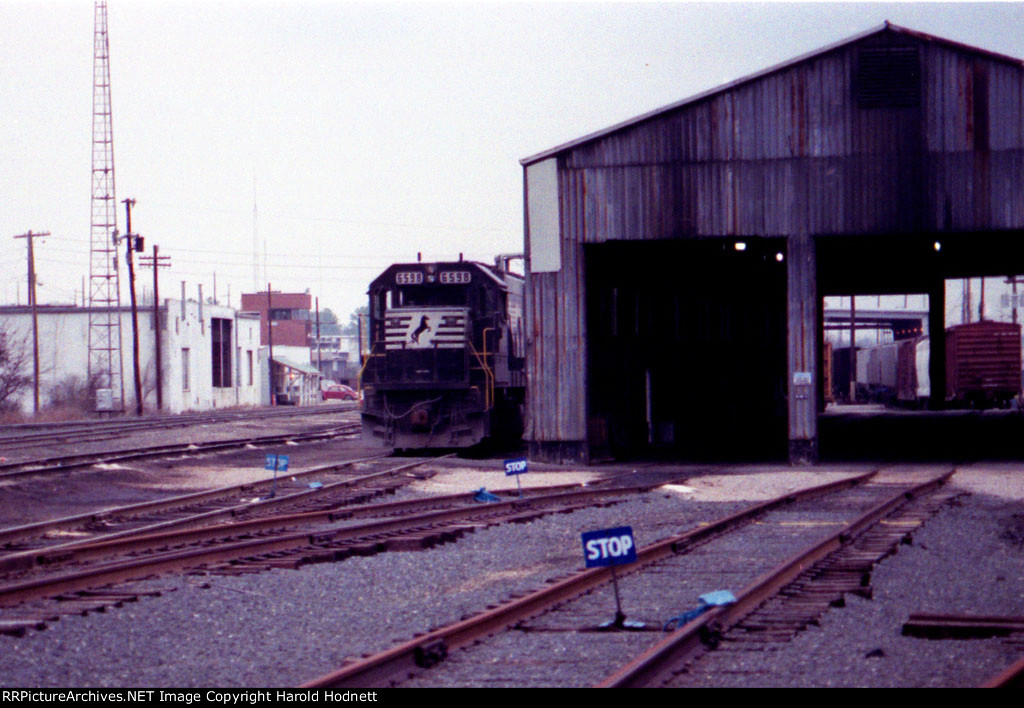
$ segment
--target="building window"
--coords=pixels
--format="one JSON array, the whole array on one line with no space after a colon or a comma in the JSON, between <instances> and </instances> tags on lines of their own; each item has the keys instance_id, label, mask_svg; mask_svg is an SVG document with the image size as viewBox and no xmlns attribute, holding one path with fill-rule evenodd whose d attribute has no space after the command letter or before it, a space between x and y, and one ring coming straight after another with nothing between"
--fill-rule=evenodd
<instances>
[{"instance_id":1,"label":"building window","mask_svg":"<svg viewBox=\"0 0 1024 708\"><path fill-rule=\"evenodd\" d=\"M232 384L232 364L231 319L211 318L212 362L212 385L216 388L229 388Z\"/></svg>"},{"instance_id":2,"label":"building window","mask_svg":"<svg viewBox=\"0 0 1024 708\"><path fill-rule=\"evenodd\" d=\"M253 387L254 383L253 360L253 353L251 350L247 350L248 380L248 385Z\"/></svg>"},{"instance_id":3,"label":"building window","mask_svg":"<svg viewBox=\"0 0 1024 708\"><path fill-rule=\"evenodd\" d=\"M181 348L182 370L182 390L187 392L190 388L190 350L187 348Z\"/></svg>"}]
</instances>

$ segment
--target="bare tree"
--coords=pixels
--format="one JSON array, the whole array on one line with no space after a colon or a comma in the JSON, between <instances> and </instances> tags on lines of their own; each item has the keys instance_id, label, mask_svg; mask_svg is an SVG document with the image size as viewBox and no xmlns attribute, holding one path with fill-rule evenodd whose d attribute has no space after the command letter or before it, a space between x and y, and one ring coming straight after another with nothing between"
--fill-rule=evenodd
<instances>
[{"instance_id":1,"label":"bare tree","mask_svg":"<svg viewBox=\"0 0 1024 708\"><path fill-rule=\"evenodd\" d=\"M8 323L0 322L0 410L8 410L17 406L17 400L21 393L32 384L31 361L31 356L25 335L19 336Z\"/></svg>"}]
</instances>

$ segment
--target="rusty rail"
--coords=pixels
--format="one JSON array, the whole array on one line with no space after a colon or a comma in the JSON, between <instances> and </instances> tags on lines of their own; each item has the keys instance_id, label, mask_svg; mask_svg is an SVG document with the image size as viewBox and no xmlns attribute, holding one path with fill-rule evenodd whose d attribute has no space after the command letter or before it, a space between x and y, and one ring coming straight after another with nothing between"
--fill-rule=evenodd
<instances>
[{"instance_id":1,"label":"rusty rail","mask_svg":"<svg viewBox=\"0 0 1024 708\"><path fill-rule=\"evenodd\" d=\"M1024 617L961 615L916 613L910 615L902 628L902 635L935 639L950 638L986 638L998 636L1006 636L1018 632L1024 632Z\"/></svg>"},{"instance_id":2,"label":"rusty rail","mask_svg":"<svg viewBox=\"0 0 1024 708\"><path fill-rule=\"evenodd\" d=\"M443 660L449 651L469 644L565 600L579 595L610 580L612 568L604 567L579 572L566 579L477 616L428 633L368 658L357 661L303 685L309 688L381 686L397 673L431 666ZM758 504L714 522L637 550L638 560L631 570L682 551L694 544L760 515L769 510L794 501L813 498L865 482L876 474L875 471L792 493Z\"/></svg>"},{"instance_id":3,"label":"rusty rail","mask_svg":"<svg viewBox=\"0 0 1024 708\"><path fill-rule=\"evenodd\" d=\"M342 542L431 526L476 520L487 524L531 514L548 513L547 506L559 509L574 508L597 499L647 491L652 485L633 487L590 488L494 503L435 511L340 528L325 528L314 531L283 533L274 537L225 543L214 546L163 553L147 558L109 563L75 572L20 582L0 588L0 607L10 607L25 601L136 579L165 572L243 559L260 555L306 548L323 549ZM70 551L80 558L108 555L113 547L120 551L160 548L173 544L188 543L269 529L288 529L304 523L324 522L346 517L347 513L327 510L265 519L175 533L166 533L92 544Z\"/></svg>"},{"instance_id":4,"label":"rusty rail","mask_svg":"<svg viewBox=\"0 0 1024 708\"><path fill-rule=\"evenodd\" d=\"M987 680L981 687L984 688L1020 688L1024 687L1024 656L1003 671Z\"/></svg>"},{"instance_id":5,"label":"rusty rail","mask_svg":"<svg viewBox=\"0 0 1024 708\"><path fill-rule=\"evenodd\" d=\"M96 464L172 455L184 453L197 454L252 445L268 445L298 440L303 441L331 438L353 433L360 429L360 424L352 423L310 432L203 442L153 446L142 448L63 456L0 464L0 480L78 468Z\"/></svg>"},{"instance_id":6,"label":"rusty rail","mask_svg":"<svg viewBox=\"0 0 1024 708\"><path fill-rule=\"evenodd\" d=\"M0 529L0 546L31 538L37 538L49 532L77 527L83 524L99 522L109 518L185 507L271 485L272 477L259 480L129 505L107 508L92 512ZM386 453L370 457L356 459L301 471L289 472L288 476L297 478L332 472L348 466L383 458ZM157 527L166 528L178 522L168 522L126 532L120 532L104 537L111 538L154 531ZM257 503L279 503L284 500L292 500L297 494ZM62 548L96 541L92 540L63 544ZM4 557L0 557L0 569L2 569Z\"/></svg>"},{"instance_id":7,"label":"rusty rail","mask_svg":"<svg viewBox=\"0 0 1024 708\"><path fill-rule=\"evenodd\" d=\"M714 643L715 638L739 622L752 611L811 566L848 542L882 518L914 498L926 494L943 484L956 470L949 471L927 482L902 491L878 505L844 528L806 551L800 553L754 582L738 595L734 604L714 608L688 623L631 661L600 683L597 687L640 687L657 685L671 672L672 668L704 648L707 643Z\"/></svg>"}]
</instances>

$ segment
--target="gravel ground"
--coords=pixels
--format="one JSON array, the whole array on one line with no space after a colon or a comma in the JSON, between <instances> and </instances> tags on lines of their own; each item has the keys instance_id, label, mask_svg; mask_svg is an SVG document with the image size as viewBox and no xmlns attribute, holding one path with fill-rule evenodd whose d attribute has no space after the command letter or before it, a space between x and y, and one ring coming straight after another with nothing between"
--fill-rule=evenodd
<instances>
[{"instance_id":1,"label":"gravel ground","mask_svg":"<svg viewBox=\"0 0 1024 708\"><path fill-rule=\"evenodd\" d=\"M633 521L638 542L645 543L740 508L739 504L690 502L673 493L653 493L628 503L548 517L511 527L481 530L456 543L425 552L391 553L291 571L275 571L244 577L216 577L163 581L179 590L102 614L62 619L47 630L21 638L0 637L0 684L7 686L293 686L333 671L347 658L381 649L477 611L514 593L529 591L581 567L579 532Z\"/></svg>"},{"instance_id":2,"label":"gravel ground","mask_svg":"<svg viewBox=\"0 0 1024 708\"><path fill-rule=\"evenodd\" d=\"M1024 507L1019 501L978 493L959 500L916 532L911 546L901 546L899 552L878 565L872 576L873 598L869 600L847 595L846 608L831 610L822 617L820 627L810 627L793 640L771 651L716 651L694 665L684 684L698 686L737 686L944 687L977 686L1013 662L1023 652L1022 643L1000 639L936 640L901 636L901 627L911 613L1024 616Z\"/></svg>"},{"instance_id":3,"label":"gravel ground","mask_svg":"<svg viewBox=\"0 0 1024 708\"><path fill-rule=\"evenodd\" d=\"M267 451L290 454L292 470L297 471L336 462L343 458L364 457L380 453L380 448L363 447L359 441L335 439L327 441L303 444L286 444L273 449L253 446L224 452L193 456L147 459L97 465L41 475L0 480L0 527L9 527L46 519L57 518L207 489L267 479L272 475L263 468ZM284 420L290 427L263 427L258 431L264 435L291 429L306 429L334 422L358 420L352 413ZM191 441L242 437L255 434L252 429L242 433L237 427L227 431L221 424L190 428L186 434ZM150 432L147 444L174 442L183 432L165 431ZM238 423L231 426L252 426L254 423Z\"/></svg>"},{"instance_id":4,"label":"gravel ground","mask_svg":"<svg viewBox=\"0 0 1024 708\"><path fill-rule=\"evenodd\" d=\"M392 553L292 571L278 570L251 576L168 578L158 584L178 590L101 614L61 619L47 630L19 638L0 637L0 684L6 687L265 686L297 685L336 669L346 658L382 649L481 609L514 593L529 591L582 566L579 532L630 523L641 545L742 508L757 487L801 486L824 481L828 467L807 472L780 471L774 475L727 474L734 499L726 502L725 482L709 476L613 506L545 517L530 523L479 531L456 543L425 552ZM915 543L878 567L874 576L875 600L849 599L847 608L828 613L820 627L803 633L787 647L792 668L778 673L778 681L754 680L751 685L968 685L1008 664L1012 653L1001 640L964 642L911 640L899 636L899 626L910 612L925 611L1024 614L1024 474L1012 467L989 467L958 475L958 484L974 493L930 522L915 535ZM730 685L733 679L715 678L711 685ZM865 658L874 649L882 649L883 657Z\"/></svg>"},{"instance_id":5,"label":"gravel ground","mask_svg":"<svg viewBox=\"0 0 1024 708\"><path fill-rule=\"evenodd\" d=\"M44 444L28 443L22 445L14 444L0 446L0 458L10 462L29 461L52 456L79 454L187 442L192 443L309 431L346 423L359 422L359 412L354 409L348 411L329 413L232 420L199 424L189 423L173 427L140 428L115 437L93 441L79 441L67 443L52 441ZM154 418L155 423L163 422L162 418ZM166 420L174 421L174 416L167 416Z\"/></svg>"}]
</instances>

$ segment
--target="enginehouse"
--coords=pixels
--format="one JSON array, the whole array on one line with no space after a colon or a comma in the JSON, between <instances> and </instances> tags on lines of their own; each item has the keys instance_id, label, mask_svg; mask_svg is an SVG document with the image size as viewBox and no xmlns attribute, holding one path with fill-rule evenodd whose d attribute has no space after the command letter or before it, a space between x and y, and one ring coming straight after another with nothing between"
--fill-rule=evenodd
<instances>
[{"instance_id":1,"label":"enginehouse","mask_svg":"<svg viewBox=\"0 0 1024 708\"><path fill-rule=\"evenodd\" d=\"M927 294L931 392L945 389L945 279L1014 274L1024 272L1024 64L1021 60L888 24L766 70L524 159L528 391L525 437L534 460L569 461L661 455L687 460L753 458L813 462L819 455L819 414L824 406L822 298L828 295L919 293Z\"/></svg>"}]
</instances>

